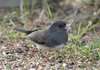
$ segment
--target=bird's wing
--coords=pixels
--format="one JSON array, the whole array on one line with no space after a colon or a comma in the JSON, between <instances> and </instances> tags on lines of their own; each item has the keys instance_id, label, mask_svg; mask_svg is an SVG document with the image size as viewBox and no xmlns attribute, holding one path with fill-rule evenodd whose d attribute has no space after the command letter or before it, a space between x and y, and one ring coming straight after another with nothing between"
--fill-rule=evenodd
<instances>
[{"instance_id":1,"label":"bird's wing","mask_svg":"<svg viewBox=\"0 0 100 70\"><path fill-rule=\"evenodd\" d=\"M34 32L33 32L26 37L30 38L33 42L40 44L45 44L46 42L46 35L47 35L45 30L39 30Z\"/></svg>"}]
</instances>

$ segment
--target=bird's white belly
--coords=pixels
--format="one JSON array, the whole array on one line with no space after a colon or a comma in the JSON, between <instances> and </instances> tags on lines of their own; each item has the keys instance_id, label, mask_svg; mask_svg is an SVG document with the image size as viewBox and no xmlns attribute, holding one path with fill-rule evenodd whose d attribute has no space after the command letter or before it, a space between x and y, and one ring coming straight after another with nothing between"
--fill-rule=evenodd
<instances>
[{"instance_id":1,"label":"bird's white belly","mask_svg":"<svg viewBox=\"0 0 100 70\"><path fill-rule=\"evenodd\" d=\"M64 44L58 45L53 47L49 47L47 46L35 43L33 44L37 47L35 48L42 49L57 49L62 48L66 45Z\"/></svg>"}]
</instances>

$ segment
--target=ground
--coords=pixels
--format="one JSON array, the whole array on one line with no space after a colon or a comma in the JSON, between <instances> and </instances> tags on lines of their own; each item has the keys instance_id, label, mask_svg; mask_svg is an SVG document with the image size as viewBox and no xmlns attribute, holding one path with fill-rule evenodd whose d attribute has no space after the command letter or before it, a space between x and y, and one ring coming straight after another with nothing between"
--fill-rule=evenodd
<instances>
[{"instance_id":1,"label":"ground","mask_svg":"<svg viewBox=\"0 0 100 70\"><path fill-rule=\"evenodd\" d=\"M85 12L86 15L83 14L82 16L79 14L79 18L77 16L77 20L78 19L76 22L73 22L78 24L72 24L72 32L69 33L69 41L70 41L64 48L57 50L40 50L34 47L33 42L26 38L26 35L23 33L17 32L14 30L14 26L13 22L9 21L9 19L13 19L11 18L15 16L16 15L11 15L7 12L6 14L1 14L3 17L0 18L0 70L100 70L100 34L99 19L97 20L94 16L90 17L87 18L89 19L80 18L81 17L86 17L87 17ZM22 25L24 28L24 25L23 24L27 25L25 27L28 28L32 29L32 27L30 28L31 24L29 23L32 23L31 20L26 21L25 19L22 19L22 21L25 20L24 23L23 22L21 26L20 24L20 22L16 23L14 23L21 27ZM36 20L33 25L35 26L36 23L36 27L41 27L41 20ZM42 21L42 25L45 25L44 21ZM79 11L84 13L83 9ZM60 15L62 16L61 13ZM71 16L73 17L72 14ZM47 20L46 18L45 20ZM59 12L58 13L59 15ZM5 15L7 16L4 16ZM25 24L26 23L28 24ZM38 23L40 24L37 24Z\"/></svg>"}]
</instances>

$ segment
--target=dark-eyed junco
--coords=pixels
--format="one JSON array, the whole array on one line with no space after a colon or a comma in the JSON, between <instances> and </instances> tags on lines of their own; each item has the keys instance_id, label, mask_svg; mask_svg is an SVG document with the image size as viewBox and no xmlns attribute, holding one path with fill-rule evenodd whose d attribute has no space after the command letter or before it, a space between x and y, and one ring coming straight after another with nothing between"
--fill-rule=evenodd
<instances>
[{"instance_id":1,"label":"dark-eyed junco","mask_svg":"<svg viewBox=\"0 0 100 70\"><path fill-rule=\"evenodd\" d=\"M32 40L37 48L63 48L66 44L68 41L68 34L66 26L66 23L63 21L56 21L52 23L52 25L45 29L39 30L35 31L37 30L34 31L33 29L33 31L20 29L16 28L16 30L22 32L26 33L28 38Z\"/></svg>"}]
</instances>

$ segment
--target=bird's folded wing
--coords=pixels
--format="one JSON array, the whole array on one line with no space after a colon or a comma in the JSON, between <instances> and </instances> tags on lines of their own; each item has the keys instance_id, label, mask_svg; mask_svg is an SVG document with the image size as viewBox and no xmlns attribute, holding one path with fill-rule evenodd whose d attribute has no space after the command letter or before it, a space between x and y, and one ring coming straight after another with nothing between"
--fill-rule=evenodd
<instances>
[{"instance_id":1,"label":"bird's folded wing","mask_svg":"<svg viewBox=\"0 0 100 70\"><path fill-rule=\"evenodd\" d=\"M33 42L35 42L39 44L45 44L46 42L46 31L42 30L38 30L40 31L33 32L26 37L30 38Z\"/></svg>"}]
</instances>

